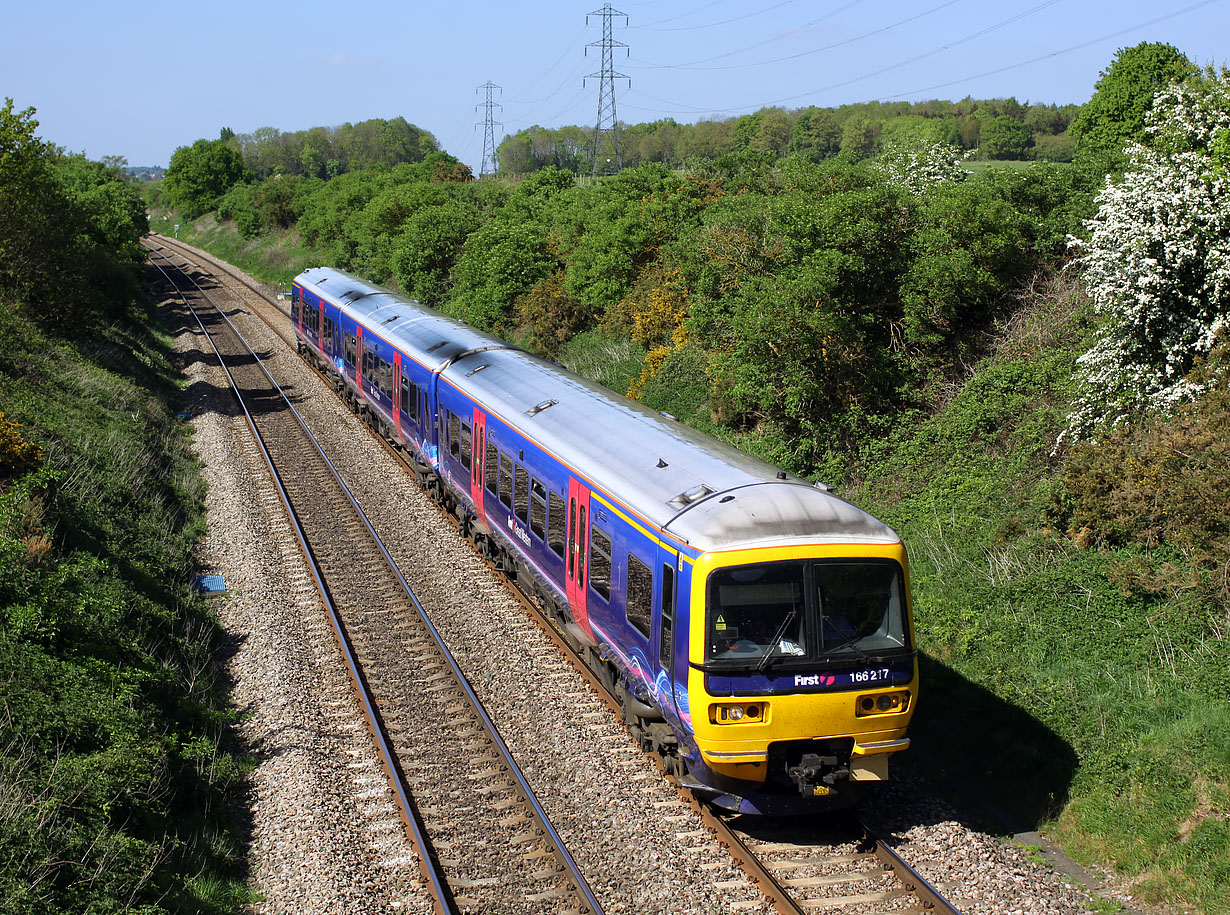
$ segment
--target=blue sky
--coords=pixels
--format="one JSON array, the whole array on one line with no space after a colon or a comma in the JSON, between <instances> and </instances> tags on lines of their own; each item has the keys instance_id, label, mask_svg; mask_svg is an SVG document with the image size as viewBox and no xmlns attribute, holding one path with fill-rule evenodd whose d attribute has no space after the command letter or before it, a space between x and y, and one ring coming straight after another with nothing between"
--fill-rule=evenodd
<instances>
[{"instance_id":1,"label":"blue sky","mask_svg":"<svg viewBox=\"0 0 1230 915\"><path fill-rule=\"evenodd\" d=\"M497 117L506 132L539 125L595 124L599 83L582 79L602 67L598 48L584 49L602 38L600 2L493 3L387 2L383 0L178 3L119 5L72 1L11 4L0 45L0 95L37 110L41 137L94 158L121 154L133 165L166 165L174 149L228 127L242 134L263 126L296 130L399 115L434 134L444 149L479 171L483 139L480 85L489 80L502 87ZM613 38L629 46L616 52L615 70L631 78L616 83L618 117L627 124L669 117L684 122L749 113L765 106L829 106L872 100L1015 96L1021 102L1084 103L1117 49L1146 41L1169 42L1200 64L1225 64L1230 56L1230 0L912 0L619 0Z\"/></svg>"}]
</instances>

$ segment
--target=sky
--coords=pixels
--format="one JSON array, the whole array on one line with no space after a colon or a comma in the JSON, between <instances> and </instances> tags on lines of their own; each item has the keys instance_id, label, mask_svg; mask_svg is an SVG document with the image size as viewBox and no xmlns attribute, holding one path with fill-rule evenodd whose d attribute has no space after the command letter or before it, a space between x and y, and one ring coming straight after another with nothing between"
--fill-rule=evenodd
<instances>
[{"instance_id":1,"label":"sky","mask_svg":"<svg viewBox=\"0 0 1230 915\"><path fill-rule=\"evenodd\" d=\"M18 110L35 107L40 137L93 159L122 155L132 166L166 165L175 149L229 128L243 135L264 126L289 131L400 116L433 134L443 148L479 173L483 154L484 83L494 83L496 138L532 126L594 125L597 119L604 3L554 0L526 3L354 0L343 2L260 0L110 6L93 0L12 3L0 39L0 98L12 98ZM1230 0L645 0L619 0L610 4L614 42L615 102L620 122L635 123L671 118L682 123L746 114L771 105L790 109L871 101L1015 97L1020 103L1085 103L1118 49L1146 41L1171 43L1198 64L1224 65L1230 58Z\"/></svg>"}]
</instances>

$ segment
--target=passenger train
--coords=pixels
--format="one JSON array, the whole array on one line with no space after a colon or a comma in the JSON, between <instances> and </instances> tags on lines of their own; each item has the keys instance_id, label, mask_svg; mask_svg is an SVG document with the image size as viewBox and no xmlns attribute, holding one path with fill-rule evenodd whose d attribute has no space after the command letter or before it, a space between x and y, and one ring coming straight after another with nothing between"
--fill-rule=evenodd
<instances>
[{"instance_id":1,"label":"passenger train","mask_svg":"<svg viewBox=\"0 0 1230 915\"><path fill-rule=\"evenodd\" d=\"M917 699L918 677L906 550L892 529L817 484L788 474L490 335L339 270L313 267L295 278L291 314L300 352L330 374L338 391L368 423L411 457L424 485L449 507L478 547L541 603L571 643L620 699L628 727L679 780L718 808L747 813L795 813L850 805L860 783L886 780L890 756L908 747L907 727Z\"/></svg>"}]
</instances>

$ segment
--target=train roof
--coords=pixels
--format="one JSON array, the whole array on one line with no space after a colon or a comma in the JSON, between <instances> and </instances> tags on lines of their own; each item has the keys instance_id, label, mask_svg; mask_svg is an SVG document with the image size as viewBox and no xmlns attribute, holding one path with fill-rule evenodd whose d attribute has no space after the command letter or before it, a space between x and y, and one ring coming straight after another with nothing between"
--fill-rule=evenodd
<instances>
[{"instance_id":1,"label":"train roof","mask_svg":"<svg viewBox=\"0 0 1230 915\"><path fill-rule=\"evenodd\" d=\"M897 543L900 537L880 521L833 494L572 373L520 350L477 352L461 356L443 372L443 377L521 432L648 521L700 550L730 549L796 542L856 542Z\"/></svg>"},{"instance_id":2,"label":"train roof","mask_svg":"<svg viewBox=\"0 0 1230 915\"><path fill-rule=\"evenodd\" d=\"M890 527L835 495L577 375L426 307L331 268L312 268L296 281L340 305L407 353L435 370L460 390L646 520L702 551L807 542L897 543L900 538Z\"/></svg>"},{"instance_id":3,"label":"train roof","mask_svg":"<svg viewBox=\"0 0 1230 915\"><path fill-rule=\"evenodd\" d=\"M297 283L345 309L347 313L433 371L438 371L463 353L494 348L512 348L511 344L442 314L434 309L369 283L348 273L332 268L310 268L296 278Z\"/></svg>"}]
</instances>

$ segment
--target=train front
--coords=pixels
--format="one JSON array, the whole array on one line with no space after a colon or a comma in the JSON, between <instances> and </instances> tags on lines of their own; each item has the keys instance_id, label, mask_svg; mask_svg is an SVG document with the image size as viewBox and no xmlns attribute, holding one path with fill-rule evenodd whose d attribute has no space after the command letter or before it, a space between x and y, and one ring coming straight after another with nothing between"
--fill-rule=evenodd
<instances>
[{"instance_id":1,"label":"train front","mask_svg":"<svg viewBox=\"0 0 1230 915\"><path fill-rule=\"evenodd\" d=\"M888 779L890 755L908 747L906 732L917 697L917 669L905 548L895 533L875 519L839 499L794 483L737 490L735 497L690 520L728 548L706 551L697 558L692 572L688 696L694 745L687 748L690 774L714 805L749 813L795 813L844 807L856 802L858 784Z\"/></svg>"}]
</instances>

